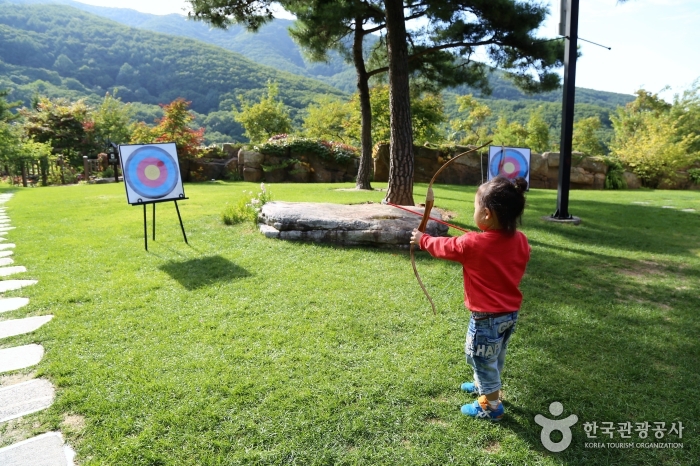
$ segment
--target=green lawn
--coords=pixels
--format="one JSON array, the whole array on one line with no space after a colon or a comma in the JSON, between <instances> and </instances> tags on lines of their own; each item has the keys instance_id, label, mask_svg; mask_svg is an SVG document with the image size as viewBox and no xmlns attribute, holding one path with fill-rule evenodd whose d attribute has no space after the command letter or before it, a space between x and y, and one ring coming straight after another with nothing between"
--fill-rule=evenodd
<instances>
[{"instance_id":1,"label":"green lawn","mask_svg":"<svg viewBox=\"0 0 700 466\"><path fill-rule=\"evenodd\" d=\"M250 225L225 226L219 217L226 203L235 203L245 190L257 190L257 184L239 183L186 184L189 200L179 203L190 245L184 244L173 204L158 204L157 240L144 252L142 208L128 206L122 184L19 189L6 206L15 227L6 237L17 245L14 260L29 272L12 278L38 278L39 284L5 295L30 297L28 307L0 315L0 320L51 313L56 317L37 332L0 341L0 348L35 342L43 344L47 354L37 367L0 378L4 385L35 376L48 378L59 388L52 408L0 426L0 447L37 433L59 428L77 452L79 464L141 465L316 464L402 465L535 464L697 464L700 372L700 192L642 191L572 191L569 211L584 220L578 227L540 221L555 209L556 191L532 190L522 225L534 251L521 287L525 297L518 329L511 345L504 382L506 417L499 425L467 419L458 408L473 398L459 392L460 383L471 378L462 353L468 315L463 306L460 267L418 253L418 268L440 311L435 318L413 276L407 251L336 247L266 239ZM271 186L274 200L350 203L382 200L383 193L335 191L352 185L284 185ZM619 437L586 439L584 422L684 423L683 437L667 434L662 440ZM551 453L542 446L535 414L551 417L547 409L554 400L564 404L564 417L576 413L572 445L562 453ZM454 223L471 228L474 187L437 186L436 205L457 213ZM586 442L652 442L683 442L683 449L586 449ZM426 185L416 186L416 200L424 197Z\"/></svg>"}]
</instances>

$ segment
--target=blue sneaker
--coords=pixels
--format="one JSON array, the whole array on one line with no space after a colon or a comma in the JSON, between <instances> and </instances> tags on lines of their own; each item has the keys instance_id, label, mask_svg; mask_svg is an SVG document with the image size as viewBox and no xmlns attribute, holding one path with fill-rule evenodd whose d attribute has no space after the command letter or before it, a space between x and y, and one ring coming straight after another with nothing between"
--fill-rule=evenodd
<instances>
[{"instance_id":1,"label":"blue sneaker","mask_svg":"<svg viewBox=\"0 0 700 466\"><path fill-rule=\"evenodd\" d=\"M479 419L485 419L493 421L500 421L504 414L504 408L501 401L496 409L492 409L485 395L482 395L471 404L467 404L461 407L461 412L465 415Z\"/></svg>"},{"instance_id":2,"label":"blue sneaker","mask_svg":"<svg viewBox=\"0 0 700 466\"><path fill-rule=\"evenodd\" d=\"M463 382L461 386L461 390L468 393L473 394L478 394L478 389L477 385L473 382Z\"/></svg>"}]
</instances>

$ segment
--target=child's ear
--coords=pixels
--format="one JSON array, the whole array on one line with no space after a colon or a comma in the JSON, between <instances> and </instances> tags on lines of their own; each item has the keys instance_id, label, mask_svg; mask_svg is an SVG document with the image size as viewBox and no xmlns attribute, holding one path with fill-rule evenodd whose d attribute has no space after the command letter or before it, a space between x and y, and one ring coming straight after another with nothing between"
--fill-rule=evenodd
<instances>
[{"instance_id":1,"label":"child's ear","mask_svg":"<svg viewBox=\"0 0 700 466\"><path fill-rule=\"evenodd\" d=\"M486 208L482 209L484 210L485 219L490 219L491 215L491 213L490 209Z\"/></svg>"}]
</instances>

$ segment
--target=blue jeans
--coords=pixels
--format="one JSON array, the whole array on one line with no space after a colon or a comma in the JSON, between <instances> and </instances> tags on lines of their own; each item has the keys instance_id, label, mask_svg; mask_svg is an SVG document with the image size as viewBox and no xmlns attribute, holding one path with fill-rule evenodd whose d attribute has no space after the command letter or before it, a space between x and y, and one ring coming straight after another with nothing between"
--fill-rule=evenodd
<instances>
[{"instance_id":1,"label":"blue jeans","mask_svg":"<svg viewBox=\"0 0 700 466\"><path fill-rule=\"evenodd\" d=\"M508 342L515 329L515 325L517 321L518 312L501 314L495 313L472 313L466 338L465 350L467 362L474 369L474 381L478 387L480 395L491 393L501 389L501 374L503 369Z\"/></svg>"}]
</instances>

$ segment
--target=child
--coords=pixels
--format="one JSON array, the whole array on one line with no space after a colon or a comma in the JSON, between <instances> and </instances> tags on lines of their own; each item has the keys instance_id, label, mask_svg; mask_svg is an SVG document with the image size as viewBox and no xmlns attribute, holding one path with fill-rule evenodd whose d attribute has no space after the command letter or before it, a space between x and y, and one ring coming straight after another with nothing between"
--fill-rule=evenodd
<instances>
[{"instance_id":1,"label":"child","mask_svg":"<svg viewBox=\"0 0 700 466\"><path fill-rule=\"evenodd\" d=\"M463 414L477 418L498 421L504 416L504 408L499 399L502 373L507 346L514 329L522 299L522 295L518 288L530 256L530 247L524 234L516 230L517 223L521 216L525 205L524 192L528 185L524 178L518 178L512 181L504 177L496 177L478 188L474 203L474 220L481 232L471 232L458 237L432 237L413 229L411 242L435 257L460 262L463 266L465 305L471 312L465 347L467 361L474 369L474 381L463 383L461 389L467 392L480 394L479 399L460 408Z\"/></svg>"}]
</instances>

